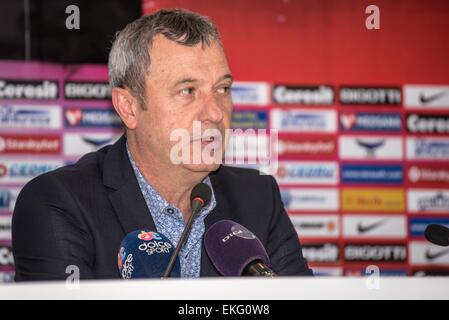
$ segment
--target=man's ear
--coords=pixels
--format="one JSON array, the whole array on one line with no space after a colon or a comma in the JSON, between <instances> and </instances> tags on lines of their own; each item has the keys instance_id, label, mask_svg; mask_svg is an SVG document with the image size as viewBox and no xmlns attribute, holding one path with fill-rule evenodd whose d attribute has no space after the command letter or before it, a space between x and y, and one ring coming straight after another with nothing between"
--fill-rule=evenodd
<instances>
[{"instance_id":1,"label":"man's ear","mask_svg":"<svg viewBox=\"0 0 449 320\"><path fill-rule=\"evenodd\" d=\"M137 111L138 106L137 101L131 93L127 89L116 87L112 88L112 102L115 109L121 119L125 125L129 129L135 129L137 124Z\"/></svg>"}]
</instances>

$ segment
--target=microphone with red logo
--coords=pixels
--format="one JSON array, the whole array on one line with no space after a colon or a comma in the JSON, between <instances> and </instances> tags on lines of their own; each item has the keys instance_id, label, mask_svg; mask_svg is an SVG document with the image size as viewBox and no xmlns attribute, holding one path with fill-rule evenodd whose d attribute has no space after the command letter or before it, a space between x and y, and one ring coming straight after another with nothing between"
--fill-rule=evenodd
<instances>
[{"instance_id":1,"label":"microphone with red logo","mask_svg":"<svg viewBox=\"0 0 449 320\"><path fill-rule=\"evenodd\" d=\"M206 207L209 203L211 199L212 195L211 190L208 185L204 183L200 183L195 186L192 190L190 198L191 202L191 214L184 229L180 239L170 260L163 277L166 278L170 277L174 265L181 249L184 244L187 240L194 220L202 208Z\"/></svg>"},{"instance_id":2,"label":"microphone with red logo","mask_svg":"<svg viewBox=\"0 0 449 320\"><path fill-rule=\"evenodd\" d=\"M137 230L126 235L126 237L122 240L118 255L118 266L120 274L123 279L148 278L161 278L168 262L174 252L174 247L167 237L160 233L148 230ZM172 273L172 277L180 277L180 264L179 259L176 259Z\"/></svg>"},{"instance_id":3,"label":"microphone with red logo","mask_svg":"<svg viewBox=\"0 0 449 320\"><path fill-rule=\"evenodd\" d=\"M268 254L259 239L250 231L241 225L231 220L222 220L217 222L208 229L204 237L204 243L206 251L216 269L224 276L230 276L234 277L241 276L254 276L273 277L277 275L271 269Z\"/></svg>"}]
</instances>

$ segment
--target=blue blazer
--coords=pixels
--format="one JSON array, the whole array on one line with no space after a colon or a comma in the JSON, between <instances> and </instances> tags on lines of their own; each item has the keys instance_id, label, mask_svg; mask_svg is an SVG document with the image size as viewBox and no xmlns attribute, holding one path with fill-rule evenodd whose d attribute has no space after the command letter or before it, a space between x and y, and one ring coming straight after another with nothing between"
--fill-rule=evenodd
<instances>
[{"instance_id":1,"label":"blue blazer","mask_svg":"<svg viewBox=\"0 0 449 320\"><path fill-rule=\"evenodd\" d=\"M127 233L143 228L156 230L152 217L143 197L126 152L126 139L123 135L116 143L84 156L76 163L39 176L29 182L19 194L14 211L12 225L12 241L16 272L15 281L50 280L62 280L67 278L72 271L68 266L75 265L79 268L81 279L108 279L120 277L117 265L117 256L120 243ZM280 275L312 275L307 263L303 257L298 236L282 204L279 189L273 177L266 175L259 175L258 171L246 169L222 166L210 176L218 206L205 218L205 229L221 219L230 219L248 228L260 239L267 251L271 261L273 270ZM219 276L202 246L201 277Z\"/></svg>"}]
</instances>

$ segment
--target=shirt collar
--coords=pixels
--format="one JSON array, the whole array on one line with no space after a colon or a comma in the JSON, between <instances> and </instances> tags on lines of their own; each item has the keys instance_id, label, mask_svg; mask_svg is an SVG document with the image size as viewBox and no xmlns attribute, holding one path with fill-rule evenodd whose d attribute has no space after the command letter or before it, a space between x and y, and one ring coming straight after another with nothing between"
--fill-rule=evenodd
<instances>
[{"instance_id":1,"label":"shirt collar","mask_svg":"<svg viewBox=\"0 0 449 320\"><path fill-rule=\"evenodd\" d=\"M135 162L129 150L127 142L126 147L128 157L139 185L142 192L146 201L149 209L154 218L158 218L165 213L167 209L171 208L176 211L181 212L177 207L171 204L162 197L146 180L140 171ZM208 205L200 211L198 218L203 219L214 209L216 205L216 201L213 188L209 176L206 176L202 182L207 184L211 190L211 199Z\"/></svg>"}]
</instances>

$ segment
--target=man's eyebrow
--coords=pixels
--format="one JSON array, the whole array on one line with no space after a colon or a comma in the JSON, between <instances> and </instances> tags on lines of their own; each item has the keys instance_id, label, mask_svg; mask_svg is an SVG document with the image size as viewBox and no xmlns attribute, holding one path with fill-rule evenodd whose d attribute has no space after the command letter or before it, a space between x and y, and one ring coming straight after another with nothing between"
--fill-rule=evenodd
<instances>
[{"instance_id":1,"label":"man's eyebrow","mask_svg":"<svg viewBox=\"0 0 449 320\"><path fill-rule=\"evenodd\" d=\"M222 76L218 79L217 83L224 80L229 79L232 81L233 81L233 77L232 74L228 73L229 74L226 74Z\"/></svg>"},{"instance_id":2,"label":"man's eyebrow","mask_svg":"<svg viewBox=\"0 0 449 320\"><path fill-rule=\"evenodd\" d=\"M174 85L172 86L175 87L181 84L188 83L194 83L199 81L198 79L190 78L183 78L183 79L176 81Z\"/></svg>"},{"instance_id":3,"label":"man's eyebrow","mask_svg":"<svg viewBox=\"0 0 449 320\"><path fill-rule=\"evenodd\" d=\"M190 83L195 83L199 82L199 80L194 78L184 78L179 80L174 83L173 87L176 87L181 84ZM216 82L216 83L220 82L224 80L231 79L229 80L233 81L233 77L232 74L228 73L220 77Z\"/></svg>"}]
</instances>

